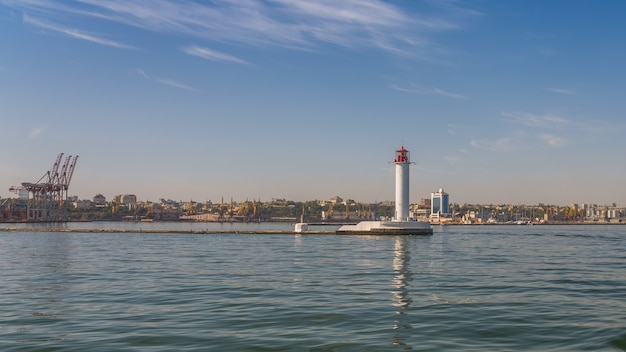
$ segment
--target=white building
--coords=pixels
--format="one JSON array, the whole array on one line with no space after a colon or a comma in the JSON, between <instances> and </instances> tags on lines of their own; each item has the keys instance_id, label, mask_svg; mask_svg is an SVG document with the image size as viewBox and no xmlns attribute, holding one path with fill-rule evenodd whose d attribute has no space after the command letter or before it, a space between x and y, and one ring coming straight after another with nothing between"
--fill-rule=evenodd
<instances>
[{"instance_id":1,"label":"white building","mask_svg":"<svg viewBox=\"0 0 626 352\"><path fill-rule=\"evenodd\" d=\"M431 217L435 217L448 216L450 212L449 207L449 194L445 192L442 187L436 192L431 193Z\"/></svg>"}]
</instances>

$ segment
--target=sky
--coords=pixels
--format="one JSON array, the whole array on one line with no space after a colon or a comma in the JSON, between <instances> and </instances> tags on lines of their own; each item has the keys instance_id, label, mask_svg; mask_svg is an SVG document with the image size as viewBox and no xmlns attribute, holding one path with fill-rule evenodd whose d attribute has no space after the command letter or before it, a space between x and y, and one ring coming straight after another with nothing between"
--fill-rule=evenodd
<instances>
[{"instance_id":1,"label":"sky","mask_svg":"<svg viewBox=\"0 0 626 352\"><path fill-rule=\"evenodd\" d=\"M0 198L16 197L8 187L39 180L51 168L58 154L80 155L68 192L86 200L99 193L110 199L118 194L136 194L140 200L227 201L286 199L300 201L329 199L335 196L366 202L394 200L394 151L403 146L411 152L410 199L414 203L443 187L453 203L518 204L626 203L624 152L626 148L626 26L624 1L378 0L208 0L0 0Z\"/></svg>"}]
</instances>

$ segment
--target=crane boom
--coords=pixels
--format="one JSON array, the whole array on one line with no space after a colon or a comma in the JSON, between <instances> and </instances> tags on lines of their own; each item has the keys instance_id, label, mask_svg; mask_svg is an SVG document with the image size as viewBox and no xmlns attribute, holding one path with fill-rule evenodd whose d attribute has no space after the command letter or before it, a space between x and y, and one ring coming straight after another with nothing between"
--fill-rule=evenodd
<instances>
[{"instance_id":1,"label":"crane boom","mask_svg":"<svg viewBox=\"0 0 626 352\"><path fill-rule=\"evenodd\" d=\"M53 183L57 180L58 176L58 171L62 157L63 157L64 153L60 153L57 157L49 176L51 182Z\"/></svg>"},{"instance_id":2,"label":"crane boom","mask_svg":"<svg viewBox=\"0 0 626 352\"><path fill-rule=\"evenodd\" d=\"M76 155L70 164L67 176L66 181L64 184L65 189L67 190L68 188L73 175L76 164L77 163L78 155Z\"/></svg>"},{"instance_id":3,"label":"crane boom","mask_svg":"<svg viewBox=\"0 0 626 352\"><path fill-rule=\"evenodd\" d=\"M65 181L69 164L72 157L70 154L65 160L61 169L59 176L55 181L54 183L60 186L66 183Z\"/></svg>"}]
</instances>

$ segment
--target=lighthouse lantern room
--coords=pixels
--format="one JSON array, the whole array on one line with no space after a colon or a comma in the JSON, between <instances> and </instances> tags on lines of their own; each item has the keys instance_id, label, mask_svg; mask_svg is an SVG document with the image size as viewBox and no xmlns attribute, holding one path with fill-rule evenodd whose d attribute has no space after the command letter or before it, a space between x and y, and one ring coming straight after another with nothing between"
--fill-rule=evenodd
<instances>
[{"instance_id":1,"label":"lighthouse lantern room","mask_svg":"<svg viewBox=\"0 0 626 352\"><path fill-rule=\"evenodd\" d=\"M396 157L394 161L396 163L410 163L409 157L410 153L409 151L404 148L404 146L401 147L401 148L396 151Z\"/></svg>"}]
</instances>

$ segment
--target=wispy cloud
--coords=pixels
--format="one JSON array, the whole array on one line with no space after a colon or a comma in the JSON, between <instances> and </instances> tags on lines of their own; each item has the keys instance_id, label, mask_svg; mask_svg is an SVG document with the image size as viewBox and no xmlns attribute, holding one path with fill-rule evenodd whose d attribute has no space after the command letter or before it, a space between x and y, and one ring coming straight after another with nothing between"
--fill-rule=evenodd
<instances>
[{"instance_id":1,"label":"wispy cloud","mask_svg":"<svg viewBox=\"0 0 626 352\"><path fill-rule=\"evenodd\" d=\"M455 164L457 161L458 163L459 157L457 156L445 156L444 158L447 162L451 164Z\"/></svg>"},{"instance_id":2,"label":"wispy cloud","mask_svg":"<svg viewBox=\"0 0 626 352\"><path fill-rule=\"evenodd\" d=\"M425 39L434 32L460 29L464 19L480 15L470 10L465 11L458 5L451 7L432 4L428 12L409 12L383 0L274 0L270 1L250 0L233 1L225 0L215 0L207 2L161 0L83 0L70 3L58 0L3 0L4 5L47 19L52 23L88 23L84 19L92 19L91 23L112 22L156 32L182 34L224 43L250 44L260 46L275 46L308 50L324 44L329 44L352 48L373 48L397 55L425 52L424 47L435 45L430 41ZM50 28L76 38L111 46L128 47L124 44L82 31L73 30L68 26L55 25Z\"/></svg>"},{"instance_id":3,"label":"wispy cloud","mask_svg":"<svg viewBox=\"0 0 626 352\"><path fill-rule=\"evenodd\" d=\"M552 134L542 134L537 137L544 143L544 144L555 147L561 147L567 144L568 144L566 140L562 138Z\"/></svg>"},{"instance_id":4,"label":"wispy cloud","mask_svg":"<svg viewBox=\"0 0 626 352\"><path fill-rule=\"evenodd\" d=\"M568 124L569 122L567 119L556 116L549 114L540 115L536 114L521 112L502 112L502 116L509 118L513 122L518 123L524 125L528 127L539 128L552 128L561 127Z\"/></svg>"},{"instance_id":5,"label":"wispy cloud","mask_svg":"<svg viewBox=\"0 0 626 352\"><path fill-rule=\"evenodd\" d=\"M144 70L140 69L139 69L135 71L137 72L136 73L146 79L151 79L150 76L147 75Z\"/></svg>"},{"instance_id":6,"label":"wispy cloud","mask_svg":"<svg viewBox=\"0 0 626 352\"><path fill-rule=\"evenodd\" d=\"M44 29L60 33L75 39L78 39L87 41L102 45L125 49L135 49L134 47L115 41L104 38L75 29L64 27L50 22L24 15L23 18L23 22L30 25Z\"/></svg>"},{"instance_id":7,"label":"wispy cloud","mask_svg":"<svg viewBox=\"0 0 626 352\"><path fill-rule=\"evenodd\" d=\"M401 87L395 84L390 87L397 91L414 94L423 95L435 95L447 97L457 99L461 99L465 100L469 99L467 96L455 93L448 92L437 88L419 88L413 86L409 88Z\"/></svg>"},{"instance_id":8,"label":"wispy cloud","mask_svg":"<svg viewBox=\"0 0 626 352\"><path fill-rule=\"evenodd\" d=\"M482 12L471 9L466 8L462 6L460 1L456 0L436 0L430 2L453 13L456 13L461 16L483 16L486 15Z\"/></svg>"},{"instance_id":9,"label":"wispy cloud","mask_svg":"<svg viewBox=\"0 0 626 352\"><path fill-rule=\"evenodd\" d=\"M503 137L495 140L483 139L471 140L470 143L471 146L478 149L496 152L507 152L515 149L512 137Z\"/></svg>"},{"instance_id":10,"label":"wispy cloud","mask_svg":"<svg viewBox=\"0 0 626 352\"><path fill-rule=\"evenodd\" d=\"M157 81L158 82L164 85L166 85L177 88L187 90L194 90L193 88L189 86L179 82L173 81L175 80L166 79L162 79L158 78Z\"/></svg>"},{"instance_id":11,"label":"wispy cloud","mask_svg":"<svg viewBox=\"0 0 626 352\"><path fill-rule=\"evenodd\" d=\"M144 79L156 82L160 84L180 89L192 91L196 91L194 88L188 85L170 79L155 77L154 78L148 75L144 70L140 69L139 69L135 71L137 75L138 75L144 78Z\"/></svg>"},{"instance_id":12,"label":"wispy cloud","mask_svg":"<svg viewBox=\"0 0 626 352\"><path fill-rule=\"evenodd\" d=\"M36 127L38 128L33 128L29 133L29 137L30 139L34 139L40 136L45 130L45 128L41 127Z\"/></svg>"},{"instance_id":13,"label":"wispy cloud","mask_svg":"<svg viewBox=\"0 0 626 352\"><path fill-rule=\"evenodd\" d=\"M555 88L546 88L547 91L555 93L571 95L575 95L577 94L573 91L567 89Z\"/></svg>"},{"instance_id":14,"label":"wispy cloud","mask_svg":"<svg viewBox=\"0 0 626 352\"><path fill-rule=\"evenodd\" d=\"M192 46L190 47L181 48L183 52L189 55L201 57L201 58L213 61L223 61L241 64L246 65L250 63L231 55L210 49L204 47Z\"/></svg>"},{"instance_id":15,"label":"wispy cloud","mask_svg":"<svg viewBox=\"0 0 626 352\"><path fill-rule=\"evenodd\" d=\"M341 1L327 0L310 1L306 0L274 0L274 2L282 5L285 10L293 14L299 14L307 17L325 19L323 20L344 23L357 23L365 25L390 25L398 21L406 22L408 19L404 13L382 1L352 0L345 0Z\"/></svg>"}]
</instances>

